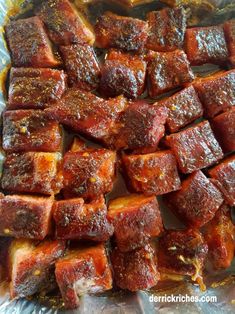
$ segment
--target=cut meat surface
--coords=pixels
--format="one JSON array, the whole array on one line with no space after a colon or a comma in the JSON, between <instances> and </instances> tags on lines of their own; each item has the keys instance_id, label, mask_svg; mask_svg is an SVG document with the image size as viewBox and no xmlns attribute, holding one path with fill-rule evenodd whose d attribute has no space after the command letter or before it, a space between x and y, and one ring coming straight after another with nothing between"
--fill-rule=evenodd
<instances>
[{"instance_id":1,"label":"cut meat surface","mask_svg":"<svg viewBox=\"0 0 235 314\"><path fill-rule=\"evenodd\" d=\"M14 66L19 67L54 67L59 65L59 61L54 57L51 47L42 22L38 17L31 17L29 18L15 21L11 21L5 28L7 40L11 54L12 62Z\"/></svg>"}]
</instances>

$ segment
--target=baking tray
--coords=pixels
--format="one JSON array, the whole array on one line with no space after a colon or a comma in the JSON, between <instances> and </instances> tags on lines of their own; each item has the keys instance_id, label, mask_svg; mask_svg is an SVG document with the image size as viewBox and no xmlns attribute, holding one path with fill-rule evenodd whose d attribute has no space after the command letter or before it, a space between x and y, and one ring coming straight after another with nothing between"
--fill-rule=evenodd
<instances>
[{"instance_id":1,"label":"baking tray","mask_svg":"<svg viewBox=\"0 0 235 314\"><path fill-rule=\"evenodd\" d=\"M24 299L13 301L9 299L8 285L5 283L0 284L0 314L50 314L54 313L109 314L136 314L171 313L176 314L186 313L195 314L199 313L212 314L222 313L226 314L235 313L235 260L233 265L225 271L218 274L208 275L206 281L208 288L206 292L201 292L198 287L186 282L174 283L148 291L140 291L136 293L131 293L124 291L109 292L98 296L85 296L81 299L81 303L79 309L71 311L67 311L60 307L61 301L57 296L53 296ZM0 110L0 114L6 106L6 97L5 84L2 84L7 78L8 71L10 66L10 58L4 38L4 31L3 27L9 18L19 14L25 14L30 7L35 2L40 2L40 0L0 0ZM227 19L235 16L235 0L201 0L193 0L191 1L183 0L176 2L186 3L192 13L190 20L190 25L209 25L221 23ZM131 15L135 17L144 18L148 11L159 9L165 5L161 1L153 0L147 5L130 8L118 6L112 3L116 1L93 1L75 0L78 4L82 2L89 2L84 13L89 15L93 20L105 10L110 9L120 14ZM163 302L155 303L150 301L151 295L162 296L171 296L187 295L193 297L202 296L217 296L217 302L204 302L169 303ZM219 70L215 65L211 67L202 67L193 69L200 75L204 75ZM168 223L169 228L173 222L169 219L170 213L166 213L164 208L164 217ZM0 152L0 170L4 159L4 154Z\"/></svg>"}]
</instances>

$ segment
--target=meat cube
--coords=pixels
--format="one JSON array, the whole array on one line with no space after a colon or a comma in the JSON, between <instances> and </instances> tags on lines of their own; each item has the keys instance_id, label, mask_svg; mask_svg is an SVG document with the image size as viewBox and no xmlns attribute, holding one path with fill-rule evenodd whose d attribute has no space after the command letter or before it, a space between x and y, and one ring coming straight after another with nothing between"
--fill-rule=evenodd
<instances>
[{"instance_id":1,"label":"meat cube","mask_svg":"<svg viewBox=\"0 0 235 314\"><path fill-rule=\"evenodd\" d=\"M147 48L152 50L159 51L171 51L182 48L183 45L187 22L187 18L185 10L181 7L177 8L165 8L159 11L153 11L147 14L148 22L150 27L149 34L147 42Z\"/></svg>"},{"instance_id":2,"label":"meat cube","mask_svg":"<svg viewBox=\"0 0 235 314\"><path fill-rule=\"evenodd\" d=\"M120 118L120 122L122 126L117 135L114 141L114 145L116 149L132 149L130 150L148 148L153 151L155 151L160 140L164 136L165 132L165 126L168 111L167 108L161 107L158 108L149 104L144 100L138 100L131 103L121 116Z\"/></svg>"},{"instance_id":3,"label":"meat cube","mask_svg":"<svg viewBox=\"0 0 235 314\"><path fill-rule=\"evenodd\" d=\"M98 87L100 74L100 68L93 48L87 45L83 44L75 44L77 45L65 46L61 46L60 48L67 72L70 85L74 85L81 89L87 90L88 91L96 89Z\"/></svg>"},{"instance_id":4,"label":"meat cube","mask_svg":"<svg viewBox=\"0 0 235 314\"><path fill-rule=\"evenodd\" d=\"M150 244L146 244L145 246L141 248L131 252L122 252L117 248L114 249L111 255L111 259L112 265L114 272L114 279L117 286L123 289L133 291L143 290L151 288L157 284L160 277L157 268L157 264L155 252L155 248Z\"/></svg>"},{"instance_id":5,"label":"meat cube","mask_svg":"<svg viewBox=\"0 0 235 314\"><path fill-rule=\"evenodd\" d=\"M211 26L207 27L201 27L191 28L186 30L185 39L185 45L186 53L191 64L192 65L200 65L208 63L222 64L227 61L228 55L228 51L225 38L224 32L222 26Z\"/></svg>"},{"instance_id":6,"label":"meat cube","mask_svg":"<svg viewBox=\"0 0 235 314\"><path fill-rule=\"evenodd\" d=\"M110 238L113 233L113 229L112 225L108 222L107 217L107 209L104 198L102 197L88 204L84 204L84 200L80 198L59 201L55 203L53 211L54 219L56 223L56 237L59 239L83 239L96 241L101 242L106 241Z\"/></svg>"},{"instance_id":7,"label":"meat cube","mask_svg":"<svg viewBox=\"0 0 235 314\"><path fill-rule=\"evenodd\" d=\"M223 158L223 154L222 150L214 136L212 130L208 121L204 121L187 129L177 133L167 136L167 143L170 147L175 155L181 172L186 173L191 173L195 171L209 166Z\"/></svg>"},{"instance_id":8,"label":"meat cube","mask_svg":"<svg viewBox=\"0 0 235 314\"><path fill-rule=\"evenodd\" d=\"M213 119L212 118L211 124L214 132L221 146L226 153L231 152L235 150L235 108L234 106L231 110L221 114Z\"/></svg>"},{"instance_id":9,"label":"meat cube","mask_svg":"<svg viewBox=\"0 0 235 314\"><path fill-rule=\"evenodd\" d=\"M224 160L218 165L215 166L209 170L209 174L211 178L212 178L215 185L219 188L223 195L227 203L232 206L235 206L235 155L232 155Z\"/></svg>"},{"instance_id":10,"label":"meat cube","mask_svg":"<svg viewBox=\"0 0 235 314\"><path fill-rule=\"evenodd\" d=\"M216 213L214 218L205 226L205 239L208 245L209 251L209 255L210 261L215 269L221 269L230 267L234 257L235 251L235 227L232 222L228 206L222 206Z\"/></svg>"},{"instance_id":11,"label":"meat cube","mask_svg":"<svg viewBox=\"0 0 235 314\"><path fill-rule=\"evenodd\" d=\"M191 69L186 55L182 50L176 50L172 52L157 52L153 54L154 57L150 61L148 65L149 95L153 98L174 88L183 86L187 83L189 83L194 80L194 75Z\"/></svg>"},{"instance_id":12,"label":"meat cube","mask_svg":"<svg viewBox=\"0 0 235 314\"><path fill-rule=\"evenodd\" d=\"M111 191L113 187L113 183L115 175L116 152L105 149L91 149L86 151L68 152L65 154L63 162L63 168L64 186L63 193L66 198L77 197L82 197L87 199L91 199L96 198L103 194L107 193Z\"/></svg>"},{"instance_id":13,"label":"meat cube","mask_svg":"<svg viewBox=\"0 0 235 314\"><path fill-rule=\"evenodd\" d=\"M101 48L114 48L121 49L127 51L134 51L136 52L141 51L144 49L148 35L148 26L147 22L137 19L130 17L126 17L117 15L111 12L105 12L104 15L100 16L95 26L96 42L97 46Z\"/></svg>"},{"instance_id":14,"label":"meat cube","mask_svg":"<svg viewBox=\"0 0 235 314\"><path fill-rule=\"evenodd\" d=\"M38 17L29 17L31 18L16 20L18 21L11 21L5 28L7 40L11 55L13 66L20 67L54 67L59 65L59 61L54 57L51 47L42 22Z\"/></svg>"},{"instance_id":15,"label":"meat cube","mask_svg":"<svg viewBox=\"0 0 235 314\"><path fill-rule=\"evenodd\" d=\"M3 236L39 240L43 240L50 232L52 207L53 203L52 199L43 197L37 197L17 195L8 195L1 199L0 200L0 213L1 217L0 224L0 235Z\"/></svg>"},{"instance_id":16,"label":"meat cube","mask_svg":"<svg viewBox=\"0 0 235 314\"><path fill-rule=\"evenodd\" d=\"M47 27L50 39L56 44L61 45L68 45L74 43L87 43L91 45L94 43L95 38L91 26L82 14L82 13L77 11L72 3L68 0L48 0L43 2L39 9L37 6L35 13L40 17Z\"/></svg>"},{"instance_id":17,"label":"meat cube","mask_svg":"<svg viewBox=\"0 0 235 314\"><path fill-rule=\"evenodd\" d=\"M229 52L231 58L235 58L235 18L224 23L224 27L225 37L227 41L227 44Z\"/></svg>"},{"instance_id":18,"label":"meat cube","mask_svg":"<svg viewBox=\"0 0 235 314\"><path fill-rule=\"evenodd\" d=\"M170 150L166 151L161 151L154 153L143 155L127 155L123 156L123 161L125 172L132 188L137 192L141 192L147 194L151 194L160 195L164 194L180 189L181 185L181 182L178 174L176 161L174 156Z\"/></svg>"},{"instance_id":19,"label":"meat cube","mask_svg":"<svg viewBox=\"0 0 235 314\"><path fill-rule=\"evenodd\" d=\"M74 88L70 88L65 94L60 101L45 110L48 116L82 134L105 143L108 142L111 134L116 132L116 123L121 113L127 106L127 101L121 96L111 99L105 100L94 95L94 94Z\"/></svg>"},{"instance_id":20,"label":"meat cube","mask_svg":"<svg viewBox=\"0 0 235 314\"><path fill-rule=\"evenodd\" d=\"M103 95L110 97L116 96L122 94L129 98L136 98L142 94L144 90L145 85L146 67L147 67L146 63L141 56L129 54L130 53L123 53L119 51L111 50L108 54L104 65L101 71L101 75L100 90Z\"/></svg>"},{"instance_id":21,"label":"meat cube","mask_svg":"<svg viewBox=\"0 0 235 314\"><path fill-rule=\"evenodd\" d=\"M185 225L194 228L198 228L204 225L214 217L215 213L223 203L223 199L222 195L215 185L200 171L190 174L186 179L182 181L182 189L178 191L168 194L165 198L166 203L168 204L170 208L180 219Z\"/></svg>"},{"instance_id":22,"label":"meat cube","mask_svg":"<svg viewBox=\"0 0 235 314\"><path fill-rule=\"evenodd\" d=\"M103 245L98 245L93 247L78 249L68 252L66 256L58 261L57 260L55 273L57 282L59 286L66 308L72 309L78 307L80 302L79 297L85 294L91 294L100 293L112 289L112 276L106 253Z\"/></svg>"},{"instance_id":23,"label":"meat cube","mask_svg":"<svg viewBox=\"0 0 235 314\"><path fill-rule=\"evenodd\" d=\"M194 86L204 107L204 115L209 118L212 118L217 115L227 110L231 107L235 105L235 70L231 70L231 71L219 73L218 74L197 80L194 84Z\"/></svg>"},{"instance_id":24,"label":"meat cube","mask_svg":"<svg viewBox=\"0 0 235 314\"><path fill-rule=\"evenodd\" d=\"M170 97L164 99L156 104L157 105L164 106L168 108L167 127L171 133L177 132L178 131L185 126L189 124L203 115L203 110L202 105L195 90L193 86L190 86L176 93Z\"/></svg>"},{"instance_id":25,"label":"meat cube","mask_svg":"<svg viewBox=\"0 0 235 314\"><path fill-rule=\"evenodd\" d=\"M111 201L110 201L108 209L108 217L109 221L113 224L114 228L114 234L117 245L120 251L125 252L129 251L134 250L143 246L147 244L150 238L157 236L163 231L163 227L162 220L157 200L155 196L145 196L141 194L131 194L131 195L120 197Z\"/></svg>"},{"instance_id":26,"label":"meat cube","mask_svg":"<svg viewBox=\"0 0 235 314\"><path fill-rule=\"evenodd\" d=\"M2 178L1 183L3 189L11 192L15 192L34 193L50 195L59 193L61 186L62 180L60 168L61 154L59 153L51 153L29 152L24 153L8 154L4 162Z\"/></svg>"},{"instance_id":27,"label":"meat cube","mask_svg":"<svg viewBox=\"0 0 235 314\"><path fill-rule=\"evenodd\" d=\"M206 257L207 257L208 247L203 237L199 231L191 229L187 230L168 230L164 236L160 238L158 250L158 259L159 271L165 273L185 275L190 276L192 280L198 282L201 288L205 288L201 277Z\"/></svg>"},{"instance_id":28,"label":"meat cube","mask_svg":"<svg viewBox=\"0 0 235 314\"><path fill-rule=\"evenodd\" d=\"M10 286L10 294L12 299L16 299L32 295L39 292L48 291L54 289L56 285L55 280L54 271L53 271L55 262L58 258L62 257L65 251L65 242L61 241L45 241L36 246L35 243L29 240L22 240L14 240L11 245L9 251L9 272L11 281Z\"/></svg>"},{"instance_id":29,"label":"meat cube","mask_svg":"<svg viewBox=\"0 0 235 314\"><path fill-rule=\"evenodd\" d=\"M43 109L48 106L53 102L60 99L65 90L66 86L66 76L64 71L55 70L49 69L37 68L11 68L10 77L10 84L9 88L7 108L8 110L17 109Z\"/></svg>"},{"instance_id":30,"label":"meat cube","mask_svg":"<svg viewBox=\"0 0 235 314\"><path fill-rule=\"evenodd\" d=\"M8 111L4 112L3 117L3 149L8 152L33 151L49 152L53 152L60 151L62 147L62 133L58 123L49 119L41 110L16 110L14 111Z\"/></svg>"}]
</instances>

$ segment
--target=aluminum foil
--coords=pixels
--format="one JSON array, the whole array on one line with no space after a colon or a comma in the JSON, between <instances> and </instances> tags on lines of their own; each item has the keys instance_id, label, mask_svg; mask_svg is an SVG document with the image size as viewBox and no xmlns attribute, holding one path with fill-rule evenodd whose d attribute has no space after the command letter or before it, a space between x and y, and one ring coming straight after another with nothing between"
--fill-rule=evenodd
<instances>
[{"instance_id":1,"label":"aluminum foil","mask_svg":"<svg viewBox=\"0 0 235 314\"><path fill-rule=\"evenodd\" d=\"M121 291L109 292L105 294L97 296L85 296L81 299L81 303L79 309L72 311L67 311L60 307L61 301L58 296L52 296L40 298L24 299L13 301L9 299L9 291L7 283L0 284L0 314L36 314L69 313L94 314L149 314L158 313L177 314L186 313L195 314L199 313L212 314L226 314L235 313L235 261L231 268L221 273L207 276L206 283L208 288L206 292L201 292L198 287L186 282L173 283L167 286L162 287L158 287L149 291L141 291L136 293L132 293ZM164 2L172 5L180 3L188 6L190 13L190 25L208 25L222 22L228 18L235 17L235 0L194 0L190 1L186 0L177 1L171 0L160 1L152 0L150 4L132 9L132 15L142 17L146 14L146 11L161 8ZM10 64L10 58L4 38L3 33L3 26L11 16L25 10L32 4L33 0L0 0L0 83L6 77ZM151 296L169 296L173 294L175 296L183 295L194 296L217 296L217 302L213 303L209 302L205 303L199 302L195 303L165 302L151 302ZM89 3L89 8L92 13L94 18L99 15L106 9L110 7L112 0L102 4L91 4L91 1L83 0L76 0L77 3L85 2ZM0 88L0 114L6 106L4 86L1 83ZM120 12L129 12L127 7L114 8ZM0 153L0 167L5 156ZM172 227L167 216L166 220L168 223L168 227ZM37 3L41 0L35 0ZM164 217L166 213L164 209Z\"/></svg>"}]
</instances>

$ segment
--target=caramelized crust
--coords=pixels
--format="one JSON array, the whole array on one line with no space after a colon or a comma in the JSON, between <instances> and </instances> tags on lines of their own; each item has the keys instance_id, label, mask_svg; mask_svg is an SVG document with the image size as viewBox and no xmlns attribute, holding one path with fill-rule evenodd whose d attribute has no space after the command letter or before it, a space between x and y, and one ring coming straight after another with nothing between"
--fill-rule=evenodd
<instances>
[{"instance_id":1,"label":"caramelized crust","mask_svg":"<svg viewBox=\"0 0 235 314\"><path fill-rule=\"evenodd\" d=\"M49 234L51 225L51 216L52 210L53 200L49 198L27 196L13 195L8 195L1 199L0 200L0 213L1 217L0 224L0 236L9 236L17 238L21 238L38 240L42 240Z\"/></svg>"},{"instance_id":2,"label":"caramelized crust","mask_svg":"<svg viewBox=\"0 0 235 314\"><path fill-rule=\"evenodd\" d=\"M74 43L87 43L91 45L93 44L95 39L91 26L81 13L77 11L71 2L67 0L48 0L43 2L38 11L38 7L35 13L40 17L47 27L50 39L56 44L61 45L68 45Z\"/></svg>"},{"instance_id":3,"label":"caramelized crust","mask_svg":"<svg viewBox=\"0 0 235 314\"><path fill-rule=\"evenodd\" d=\"M54 67L59 65L59 62L54 56L42 22L38 17L32 17L15 21L11 21L5 28L7 40L11 54L13 66L20 67Z\"/></svg>"},{"instance_id":4,"label":"caramelized crust","mask_svg":"<svg viewBox=\"0 0 235 314\"><path fill-rule=\"evenodd\" d=\"M120 251L124 252L131 251L137 248L144 246L148 242L151 237L157 236L163 231L163 227L162 220L157 200L155 196L148 197L143 195L132 194L127 196L118 198L114 200L110 201L108 209L108 217L109 221L113 224L114 228L114 234L117 245Z\"/></svg>"},{"instance_id":5,"label":"caramelized crust","mask_svg":"<svg viewBox=\"0 0 235 314\"><path fill-rule=\"evenodd\" d=\"M79 297L91 292L91 294L100 293L112 289L112 276L105 249L103 245L97 245L97 246L81 249L77 249L73 251L69 251L65 257L59 260L56 264L56 271L55 269L56 279L66 308L71 309L77 308L80 302Z\"/></svg>"},{"instance_id":6,"label":"caramelized crust","mask_svg":"<svg viewBox=\"0 0 235 314\"><path fill-rule=\"evenodd\" d=\"M223 198L221 193L216 187L201 171L197 171L190 175L186 179L182 181L182 186L181 190L168 194L164 199L169 206L172 211L176 214L185 225L194 228L198 228L204 225L214 217L215 213L223 203Z\"/></svg>"},{"instance_id":7,"label":"caramelized crust","mask_svg":"<svg viewBox=\"0 0 235 314\"><path fill-rule=\"evenodd\" d=\"M233 65L235 64L235 62L231 60L235 60L235 18L224 23L224 30L226 39L229 52L230 56L230 59Z\"/></svg>"},{"instance_id":8,"label":"caramelized crust","mask_svg":"<svg viewBox=\"0 0 235 314\"><path fill-rule=\"evenodd\" d=\"M133 51L137 52L143 50L148 36L148 26L147 22L129 17L120 16L115 14L111 12L107 12L99 18L95 26L96 42L97 46L101 48L114 48L121 49L127 51Z\"/></svg>"}]
</instances>

